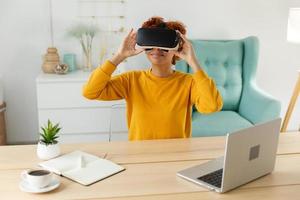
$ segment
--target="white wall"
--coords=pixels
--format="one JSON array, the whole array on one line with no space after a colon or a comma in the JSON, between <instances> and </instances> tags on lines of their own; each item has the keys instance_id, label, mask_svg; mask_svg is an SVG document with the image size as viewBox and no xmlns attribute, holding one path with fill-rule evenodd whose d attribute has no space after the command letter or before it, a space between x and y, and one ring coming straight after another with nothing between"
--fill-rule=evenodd
<instances>
[{"instance_id":1,"label":"white wall","mask_svg":"<svg viewBox=\"0 0 300 200\"><path fill-rule=\"evenodd\" d=\"M300 7L300 0L228 0L224 1L216 0L207 1L203 0L150 0L127 0L127 25L136 29L148 18L154 15L162 16L168 19L176 19L186 23L189 38L210 39L238 39L253 35L259 36L260 42L260 54L257 78L259 86L282 102L282 117L284 116L297 76L297 71L300 67L300 45L291 44L286 42L286 32L288 12L288 7ZM0 72L4 77L5 91L5 100L7 104L7 118L8 140L11 143L27 142L36 140L38 136L38 128L36 102L35 79L39 72L42 61L41 56L49 45L48 8L48 1L30 0L25 1L17 0L2 0L0 4L0 38L1 43L0 50L1 61ZM75 40L68 39L64 36L67 27L75 18L76 0L53 0L53 5L55 44L58 48L61 55L66 52L74 52L80 55L79 47ZM146 68L149 64L143 54L129 59L127 69ZM298 129L300 122L300 103L298 103L291 118L289 129L294 130Z\"/></svg>"},{"instance_id":2,"label":"white wall","mask_svg":"<svg viewBox=\"0 0 300 200\"><path fill-rule=\"evenodd\" d=\"M47 11L47 6L44 1L36 0L25 1L9 0L2 0L0 4L0 25L1 29L0 34L0 72L3 76L5 89L5 100L7 103L7 110L6 114L7 120L8 142L15 142L32 141L36 139L38 134L35 83L35 77L40 70L41 60L41 54L45 52L48 42L47 17L45 14Z\"/></svg>"}]
</instances>

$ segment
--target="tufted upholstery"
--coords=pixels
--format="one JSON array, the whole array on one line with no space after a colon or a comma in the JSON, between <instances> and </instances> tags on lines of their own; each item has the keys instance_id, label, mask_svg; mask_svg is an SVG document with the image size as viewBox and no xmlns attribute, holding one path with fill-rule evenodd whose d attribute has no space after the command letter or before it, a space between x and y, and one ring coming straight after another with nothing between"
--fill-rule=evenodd
<instances>
[{"instance_id":1,"label":"tufted upholstery","mask_svg":"<svg viewBox=\"0 0 300 200\"><path fill-rule=\"evenodd\" d=\"M223 98L223 107L221 112L207 115L203 115L199 113L194 108L192 116L193 118L192 124L193 136L225 135L227 133L251 126L254 124L259 123L273 119L279 116L280 112L280 102L267 95L257 88L255 81L255 76L258 57L258 41L257 37L252 36L241 40L191 40L201 66L215 82ZM192 69L183 61L176 62L176 69L188 73L193 73Z\"/></svg>"}]
</instances>

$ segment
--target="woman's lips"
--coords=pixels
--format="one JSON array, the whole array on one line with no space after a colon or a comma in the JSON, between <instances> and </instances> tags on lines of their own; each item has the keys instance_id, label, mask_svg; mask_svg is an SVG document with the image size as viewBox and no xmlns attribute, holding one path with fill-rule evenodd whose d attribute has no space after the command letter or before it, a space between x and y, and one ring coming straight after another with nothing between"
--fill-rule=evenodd
<instances>
[{"instance_id":1,"label":"woman's lips","mask_svg":"<svg viewBox=\"0 0 300 200\"><path fill-rule=\"evenodd\" d=\"M155 54L151 54L150 53L151 57L157 58L160 57L164 57L164 55L163 54L159 54L153 53Z\"/></svg>"}]
</instances>

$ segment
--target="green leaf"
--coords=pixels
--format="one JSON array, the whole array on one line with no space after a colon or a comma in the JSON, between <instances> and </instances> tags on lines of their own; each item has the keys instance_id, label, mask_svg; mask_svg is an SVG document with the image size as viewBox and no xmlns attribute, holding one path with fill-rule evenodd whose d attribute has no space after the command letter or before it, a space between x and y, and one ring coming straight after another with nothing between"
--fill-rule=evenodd
<instances>
[{"instance_id":1,"label":"green leaf","mask_svg":"<svg viewBox=\"0 0 300 200\"><path fill-rule=\"evenodd\" d=\"M53 136L53 140L57 139L58 137L59 136L55 136L54 138Z\"/></svg>"},{"instance_id":2,"label":"green leaf","mask_svg":"<svg viewBox=\"0 0 300 200\"><path fill-rule=\"evenodd\" d=\"M61 129L62 128L58 128L56 131L57 134Z\"/></svg>"},{"instance_id":3,"label":"green leaf","mask_svg":"<svg viewBox=\"0 0 300 200\"><path fill-rule=\"evenodd\" d=\"M44 135L46 132L45 128L41 127L43 131Z\"/></svg>"},{"instance_id":4,"label":"green leaf","mask_svg":"<svg viewBox=\"0 0 300 200\"><path fill-rule=\"evenodd\" d=\"M53 128L53 130L56 130L58 128L59 124L58 122Z\"/></svg>"},{"instance_id":5,"label":"green leaf","mask_svg":"<svg viewBox=\"0 0 300 200\"><path fill-rule=\"evenodd\" d=\"M47 140L47 138L43 135L41 133L41 135L43 139L43 140Z\"/></svg>"}]
</instances>

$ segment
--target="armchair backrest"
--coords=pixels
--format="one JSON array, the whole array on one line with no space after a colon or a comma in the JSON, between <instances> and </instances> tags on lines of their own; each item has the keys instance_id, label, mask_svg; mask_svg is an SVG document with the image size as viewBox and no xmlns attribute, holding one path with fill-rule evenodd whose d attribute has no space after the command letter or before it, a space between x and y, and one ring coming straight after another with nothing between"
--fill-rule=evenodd
<instances>
[{"instance_id":1,"label":"armchair backrest","mask_svg":"<svg viewBox=\"0 0 300 200\"><path fill-rule=\"evenodd\" d=\"M238 111L240 101L242 94L243 87L251 83L255 76L258 56L258 40L256 36L251 36L244 39L238 40L191 40L194 49L201 66L206 72L215 82L223 98L223 110L229 110ZM193 73L192 69L183 61L176 62L176 69L188 73Z\"/></svg>"}]
</instances>

